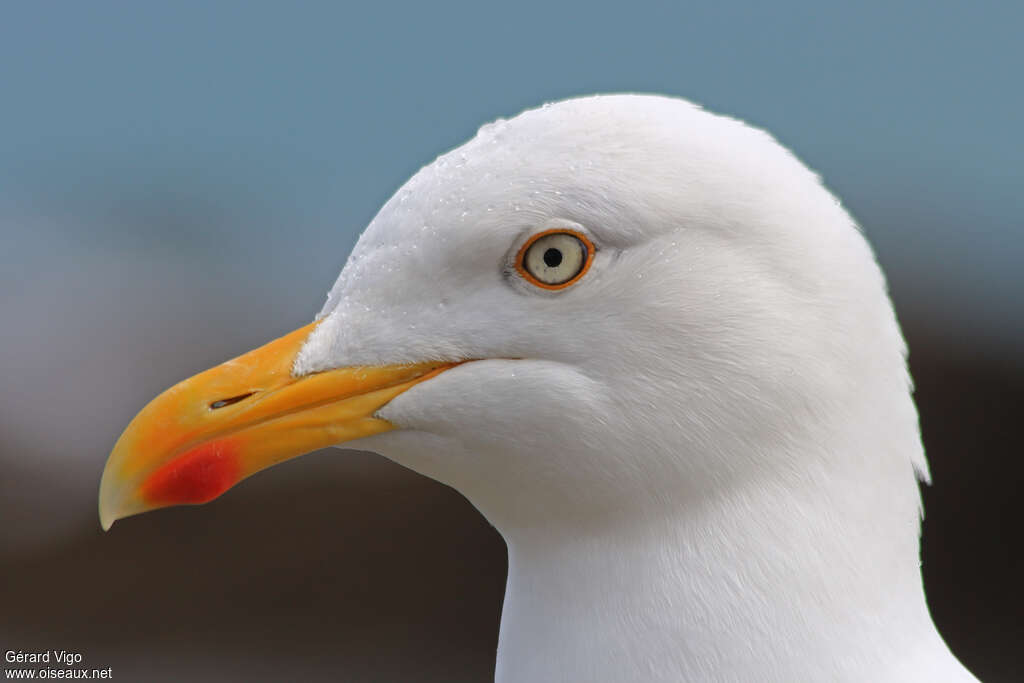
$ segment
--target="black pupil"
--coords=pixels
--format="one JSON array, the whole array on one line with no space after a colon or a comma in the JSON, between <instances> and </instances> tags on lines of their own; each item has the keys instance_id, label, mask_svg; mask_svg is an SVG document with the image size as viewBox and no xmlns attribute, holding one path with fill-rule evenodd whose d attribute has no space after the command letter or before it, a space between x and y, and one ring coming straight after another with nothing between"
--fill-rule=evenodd
<instances>
[{"instance_id":1,"label":"black pupil","mask_svg":"<svg viewBox=\"0 0 1024 683\"><path fill-rule=\"evenodd\" d=\"M549 248L544 252L543 257L544 263L549 267L554 268L561 264L563 257L562 253L559 249L553 248Z\"/></svg>"}]
</instances>

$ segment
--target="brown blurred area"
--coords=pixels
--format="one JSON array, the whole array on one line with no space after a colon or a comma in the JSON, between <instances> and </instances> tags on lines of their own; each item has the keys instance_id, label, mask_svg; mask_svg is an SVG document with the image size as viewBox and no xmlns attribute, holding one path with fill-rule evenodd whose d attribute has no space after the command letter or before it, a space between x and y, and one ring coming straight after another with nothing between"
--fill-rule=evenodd
<instances>
[{"instance_id":1,"label":"brown blurred area","mask_svg":"<svg viewBox=\"0 0 1024 683\"><path fill-rule=\"evenodd\" d=\"M36 650L62 648L82 652L86 665L112 668L116 681L310 680L315 681L483 681L492 675L505 570L504 546L499 536L458 493L371 454L329 449L268 476L254 478L215 504L122 520L105 536L89 513L63 543L3 558L0 627L5 648ZM4 519L14 519L18 512L5 505ZM45 490L45 481L21 482Z\"/></svg>"},{"instance_id":2,"label":"brown blurred area","mask_svg":"<svg viewBox=\"0 0 1024 683\"><path fill-rule=\"evenodd\" d=\"M904 324L905 334L911 349L910 362L925 447L930 466L933 485L922 487L925 514L922 537L922 570L927 598L935 623L955 654L982 682L1021 681L1022 660L1019 644L1024 643L1024 545L1022 541L1021 485L1024 480L1024 450L1021 445L1021 427L1024 422L1024 368L1019 360L971 353L969 347L944 345Z\"/></svg>"},{"instance_id":3,"label":"brown blurred area","mask_svg":"<svg viewBox=\"0 0 1024 683\"><path fill-rule=\"evenodd\" d=\"M162 511L120 521L107 535L100 532L91 495L76 496L80 508L68 528L43 544L24 537L4 546L0 560L0 635L5 650L67 649L82 652L87 667L112 667L116 681L401 681L487 681L492 677L505 572L505 550L501 538L459 493L366 452L326 450L256 476L211 505ZM1022 471L1018 441L1024 394L1024 368L965 350L905 324L923 429L934 482L924 489L923 573L934 619L955 653L985 682L1019 680L1019 643L1023 641L1019 491ZM4 527L33 523L25 516L62 503L62 489L53 487L46 471L23 466L34 445L4 440L0 457L6 471L0 504ZM93 495L99 471L75 484Z\"/></svg>"}]
</instances>

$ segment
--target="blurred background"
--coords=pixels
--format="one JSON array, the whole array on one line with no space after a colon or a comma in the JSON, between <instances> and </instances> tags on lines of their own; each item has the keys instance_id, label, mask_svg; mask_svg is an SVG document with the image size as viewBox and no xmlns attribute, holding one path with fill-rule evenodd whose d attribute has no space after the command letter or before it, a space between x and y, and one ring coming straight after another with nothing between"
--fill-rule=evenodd
<instances>
[{"instance_id":1,"label":"blurred background","mask_svg":"<svg viewBox=\"0 0 1024 683\"><path fill-rule=\"evenodd\" d=\"M93 2L7 2L0 5L0 635L0 650L78 650L87 667L112 667L115 680L485 681L491 678L505 571L504 542L458 493L371 454L323 451L253 477L210 506L169 510L122 521L104 536L97 521L96 494L103 462L121 430L144 402L178 380L312 320L361 229L412 172L473 135L481 123L566 96L613 91L649 91L682 96L769 130L821 175L864 227L886 272L906 336L934 485L924 489L923 571L932 614L954 651L984 681L1019 680L1024 607L1021 585L1021 422L1024 403L1024 220L1021 213L1024 4L1011 2L820 2L612 3L429 3Z\"/></svg>"}]
</instances>

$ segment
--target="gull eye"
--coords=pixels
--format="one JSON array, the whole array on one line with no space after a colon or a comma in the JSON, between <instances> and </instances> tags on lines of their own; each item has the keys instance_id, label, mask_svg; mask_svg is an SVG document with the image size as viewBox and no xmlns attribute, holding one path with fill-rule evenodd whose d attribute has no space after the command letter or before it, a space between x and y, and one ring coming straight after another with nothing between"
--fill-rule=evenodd
<instances>
[{"instance_id":1,"label":"gull eye","mask_svg":"<svg viewBox=\"0 0 1024 683\"><path fill-rule=\"evenodd\" d=\"M516 269L527 281L536 286L546 289L561 289L569 286L582 277L589 267L594 255L594 246L587 237L577 232L563 229L543 231L531 237L520 250L517 256Z\"/></svg>"}]
</instances>

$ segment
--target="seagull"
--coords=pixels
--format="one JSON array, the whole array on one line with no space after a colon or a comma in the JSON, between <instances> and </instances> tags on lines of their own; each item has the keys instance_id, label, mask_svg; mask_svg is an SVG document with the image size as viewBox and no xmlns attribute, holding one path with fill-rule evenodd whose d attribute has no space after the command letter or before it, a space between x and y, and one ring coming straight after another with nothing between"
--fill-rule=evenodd
<instances>
[{"instance_id":1,"label":"seagull","mask_svg":"<svg viewBox=\"0 0 1024 683\"><path fill-rule=\"evenodd\" d=\"M102 473L98 510L105 530L118 518L169 505L206 503L256 471L313 450L338 445L377 453L460 491L502 535L508 548L508 574L495 667L498 683L669 681L974 681L939 635L928 612L920 571L921 482L929 480L902 337L880 268L857 224L815 174L765 132L675 97L624 94L572 98L485 125L473 139L420 170L387 202L362 234L314 323L169 388L136 415L117 442Z\"/></svg>"}]
</instances>

